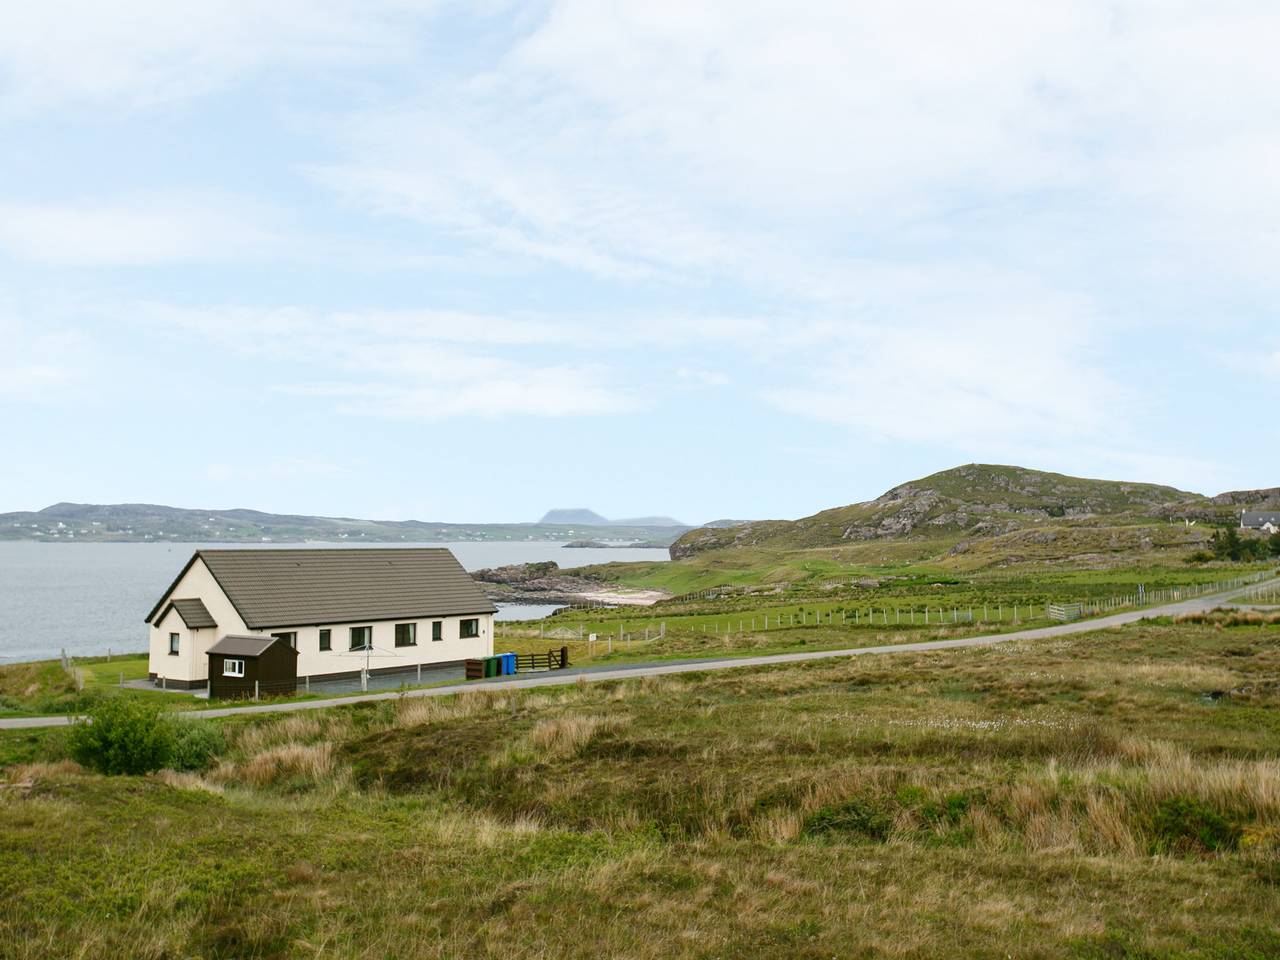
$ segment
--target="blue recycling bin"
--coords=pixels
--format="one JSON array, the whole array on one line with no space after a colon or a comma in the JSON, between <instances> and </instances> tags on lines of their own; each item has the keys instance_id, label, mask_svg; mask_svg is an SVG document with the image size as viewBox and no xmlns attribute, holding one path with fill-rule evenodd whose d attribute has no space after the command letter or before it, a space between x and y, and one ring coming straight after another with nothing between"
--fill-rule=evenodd
<instances>
[{"instance_id":1,"label":"blue recycling bin","mask_svg":"<svg viewBox=\"0 0 1280 960\"><path fill-rule=\"evenodd\" d=\"M515 675L517 671L516 657L516 653L507 653L503 655L504 659L504 675Z\"/></svg>"}]
</instances>

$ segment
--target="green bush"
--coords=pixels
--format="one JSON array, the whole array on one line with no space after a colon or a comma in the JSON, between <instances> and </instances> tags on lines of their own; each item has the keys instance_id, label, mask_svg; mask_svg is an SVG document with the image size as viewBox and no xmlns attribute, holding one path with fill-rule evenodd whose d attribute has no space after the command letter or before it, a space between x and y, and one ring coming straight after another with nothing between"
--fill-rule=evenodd
<instances>
[{"instance_id":1,"label":"green bush","mask_svg":"<svg viewBox=\"0 0 1280 960\"><path fill-rule=\"evenodd\" d=\"M221 730L211 723L177 718L163 710L162 705L142 698L123 695L109 695L93 699L86 708L85 718L73 724L69 732L67 746L70 756L83 765L106 774L141 774L164 768L196 771L206 769L226 746Z\"/></svg>"},{"instance_id":2,"label":"green bush","mask_svg":"<svg viewBox=\"0 0 1280 960\"><path fill-rule=\"evenodd\" d=\"M1241 826L1201 803L1191 798L1176 797L1162 800L1157 806L1152 819L1152 853L1197 853L1233 850L1237 848L1242 834Z\"/></svg>"},{"instance_id":3,"label":"green bush","mask_svg":"<svg viewBox=\"0 0 1280 960\"><path fill-rule=\"evenodd\" d=\"M189 771L199 771L207 769L212 763L216 756L225 749L225 742L221 729L210 723L186 719L172 721L174 734L172 752L168 765L174 770Z\"/></svg>"},{"instance_id":4,"label":"green bush","mask_svg":"<svg viewBox=\"0 0 1280 960\"><path fill-rule=\"evenodd\" d=\"M106 774L142 774L162 768L168 764L174 750L174 727L169 718L162 713L160 704L120 695L102 697L88 707L86 717L76 722L71 729L68 746L72 758L83 765Z\"/></svg>"}]
</instances>

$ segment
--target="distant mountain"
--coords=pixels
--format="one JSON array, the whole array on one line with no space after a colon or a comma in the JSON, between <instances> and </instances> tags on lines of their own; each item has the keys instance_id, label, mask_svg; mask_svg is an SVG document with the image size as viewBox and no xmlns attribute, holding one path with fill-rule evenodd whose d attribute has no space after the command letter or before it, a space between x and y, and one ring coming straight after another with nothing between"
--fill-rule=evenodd
<instances>
[{"instance_id":1,"label":"distant mountain","mask_svg":"<svg viewBox=\"0 0 1280 960\"><path fill-rule=\"evenodd\" d=\"M999 536L1038 522L1103 518L1130 523L1186 519L1229 523L1242 506L1270 502L1278 491L1264 490L1223 494L1212 498L1162 485L1086 479L1012 466L968 464L896 487L874 500L831 509L794 521L757 521L729 526L710 525L684 533L670 548L673 558L735 546L819 547L886 538L965 538Z\"/></svg>"},{"instance_id":2,"label":"distant mountain","mask_svg":"<svg viewBox=\"0 0 1280 960\"><path fill-rule=\"evenodd\" d=\"M611 521L597 513L585 508L563 508L549 510L538 523L545 524L568 524L598 526L609 525Z\"/></svg>"},{"instance_id":3,"label":"distant mountain","mask_svg":"<svg viewBox=\"0 0 1280 960\"><path fill-rule=\"evenodd\" d=\"M92 504L58 503L40 510L0 514L0 540L77 541L275 542L319 541L324 542L504 541L568 541L580 538L581 527L591 525L593 538L669 545L686 527L660 523L611 522L600 517L598 523L587 524L580 520L561 522L492 524L441 523L411 520L399 521L275 514L245 509L191 509L149 504Z\"/></svg>"},{"instance_id":4,"label":"distant mountain","mask_svg":"<svg viewBox=\"0 0 1280 960\"><path fill-rule=\"evenodd\" d=\"M592 526L657 527L662 528L677 527L688 530L689 525L670 517L662 516L652 516L611 520L587 508L562 508L548 511L539 522L543 524L552 524Z\"/></svg>"}]
</instances>

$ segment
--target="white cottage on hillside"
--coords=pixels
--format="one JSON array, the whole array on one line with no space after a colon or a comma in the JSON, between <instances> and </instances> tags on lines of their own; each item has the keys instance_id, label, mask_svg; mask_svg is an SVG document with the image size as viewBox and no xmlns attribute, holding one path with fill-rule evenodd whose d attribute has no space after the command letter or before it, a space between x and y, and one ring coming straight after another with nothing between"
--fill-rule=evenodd
<instances>
[{"instance_id":1,"label":"white cottage on hillside","mask_svg":"<svg viewBox=\"0 0 1280 960\"><path fill-rule=\"evenodd\" d=\"M208 681L208 649L225 636L282 638L297 650L297 675L315 677L356 676L367 666L371 673L415 670L421 664L439 665L492 655L494 606L451 553L445 548L391 548L383 549L198 549L146 618L149 629L149 675L158 683L181 688L204 687Z\"/></svg>"},{"instance_id":2,"label":"white cottage on hillside","mask_svg":"<svg viewBox=\"0 0 1280 960\"><path fill-rule=\"evenodd\" d=\"M1280 531L1280 512L1259 512L1241 511L1241 528L1259 530L1268 534L1274 534Z\"/></svg>"}]
</instances>

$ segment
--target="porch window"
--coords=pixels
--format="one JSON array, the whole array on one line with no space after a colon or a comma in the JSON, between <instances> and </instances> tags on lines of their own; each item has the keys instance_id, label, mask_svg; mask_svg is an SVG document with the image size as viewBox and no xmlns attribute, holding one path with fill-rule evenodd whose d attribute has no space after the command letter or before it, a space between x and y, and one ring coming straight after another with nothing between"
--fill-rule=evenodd
<instances>
[{"instance_id":1,"label":"porch window","mask_svg":"<svg viewBox=\"0 0 1280 960\"><path fill-rule=\"evenodd\" d=\"M180 635L177 633L169 633L169 655L179 655L179 649Z\"/></svg>"},{"instance_id":2,"label":"porch window","mask_svg":"<svg viewBox=\"0 0 1280 960\"><path fill-rule=\"evenodd\" d=\"M462 619L459 624L459 636L464 639L469 638L474 638L479 636L479 620L476 618Z\"/></svg>"},{"instance_id":3,"label":"porch window","mask_svg":"<svg viewBox=\"0 0 1280 960\"><path fill-rule=\"evenodd\" d=\"M350 650L366 650L371 648L371 626L349 627Z\"/></svg>"},{"instance_id":4,"label":"porch window","mask_svg":"<svg viewBox=\"0 0 1280 960\"><path fill-rule=\"evenodd\" d=\"M224 659L223 664L223 676L244 678L245 662L243 659Z\"/></svg>"},{"instance_id":5,"label":"porch window","mask_svg":"<svg viewBox=\"0 0 1280 960\"><path fill-rule=\"evenodd\" d=\"M396 647L416 646L416 623L402 623L395 625L395 633L394 642Z\"/></svg>"}]
</instances>

